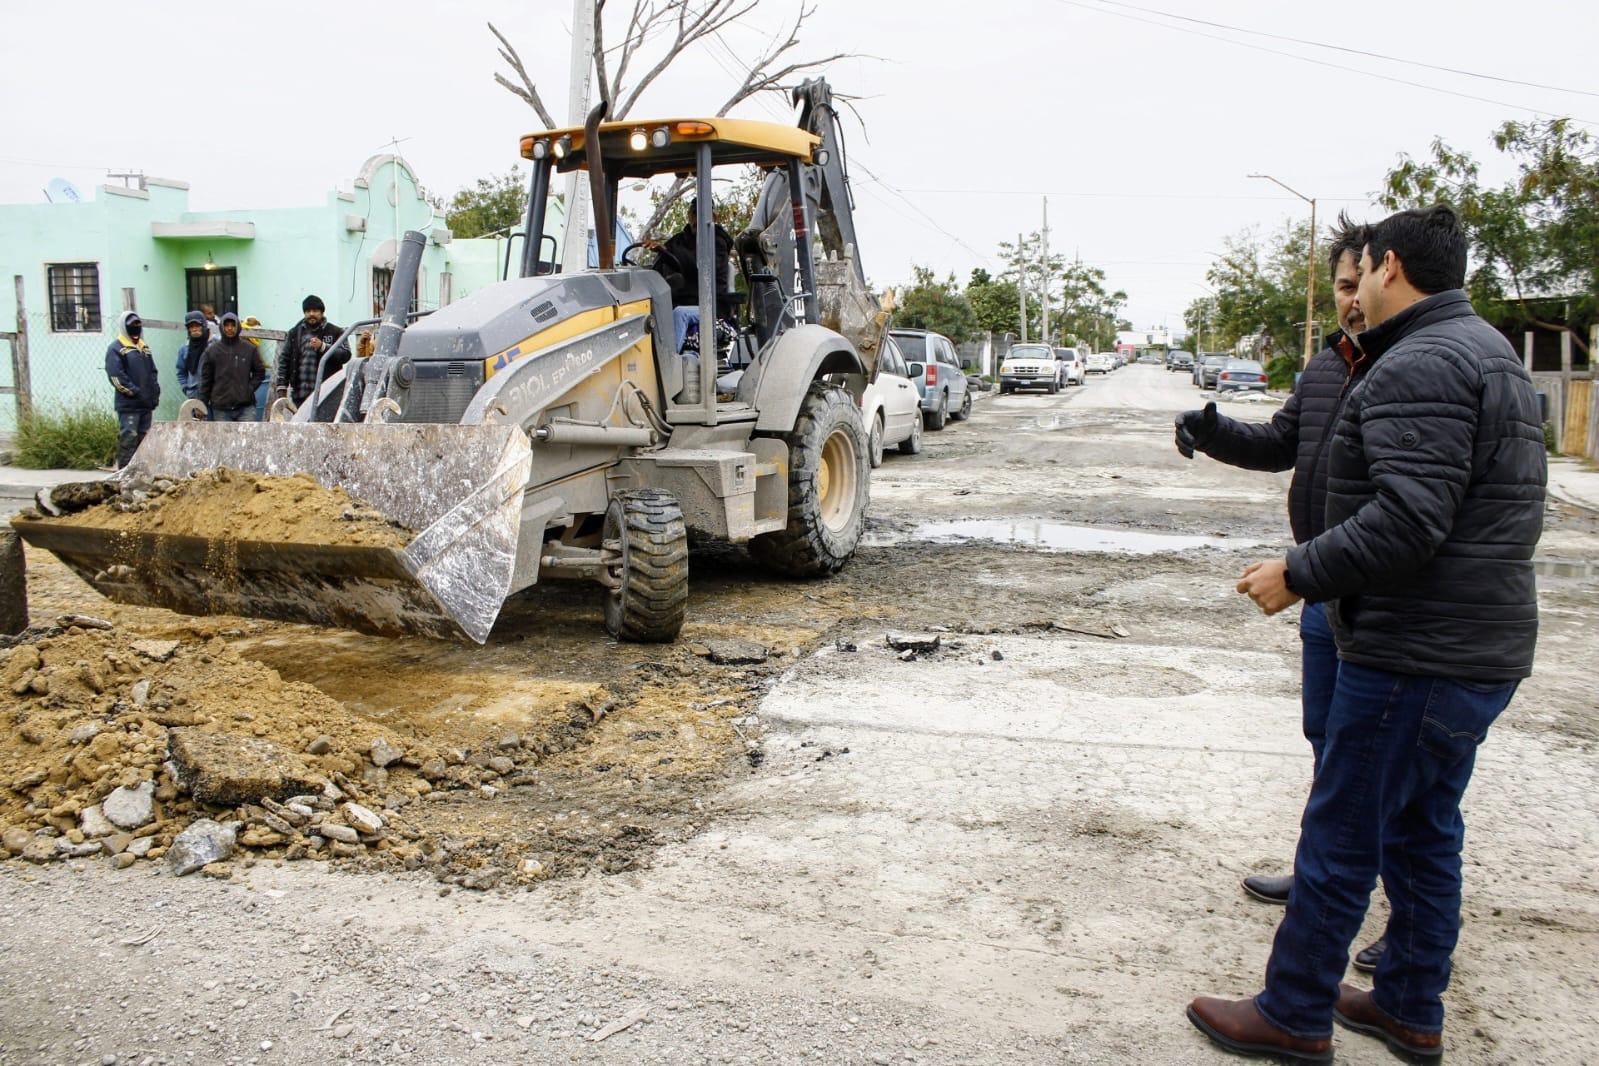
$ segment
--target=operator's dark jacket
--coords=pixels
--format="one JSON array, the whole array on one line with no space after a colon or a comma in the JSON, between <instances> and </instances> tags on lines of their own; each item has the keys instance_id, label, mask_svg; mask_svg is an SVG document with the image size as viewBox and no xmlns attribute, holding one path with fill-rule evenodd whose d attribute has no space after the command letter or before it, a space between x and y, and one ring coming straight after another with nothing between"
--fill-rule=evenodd
<instances>
[{"instance_id":1,"label":"operator's dark jacket","mask_svg":"<svg viewBox=\"0 0 1599 1066\"><path fill-rule=\"evenodd\" d=\"M325 345L332 346L341 333L341 328L326 320L313 330L303 318L286 335L280 346L274 374L273 390L288 388L295 404L299 405L309 396L315 384L318 364L325 352L312 350L306 342L312 335L320 338ZM348 345L336 351L325 373L325 377L332 377L349 359Z\"/></svg>"},{"instance_id":2,"label":"operator's dark jacket","mask_svg":"<svg viewBox=\"0 0 1599 1066\"><path fill-rule=\"evenodd\" d=\"M258 348L243 337L237 335L230 340L225 334L218 340L212 341L205 350L199 365L199 398L208 409L229 411L248 406L254 408L256 389L265 380L266 370ZM239 322L237 316L230 312L222 316L222 323Z\"/></svg>"},{"instance_id":3,"label":"operator's dark jacket","mask_svg":"<svg viewBox=\"0 0 1599 1066\"><path fill-rule=\"evenodd\" d=\"M1402 674L1499 684L1530 675L1538 624L1532 553L1541 533L1547 470L1539 407L1532 383L1507 340L1475 314L1464 291L1452 290L1428 297L1359 336L1371 368L1352 384L1327 447L1326 532L1288 551L1289 585L1310 602L1326 601L1341 660Z\"/></svg>"},{"instance_id":4,"label":"operator's dark jacket","mask_svg":"<svg viewBox=\"0 0 1599 1066\"><path fill-rule=\"evenodd\" d=\"M1290 523L1295 543L1304 543L1325 529L1326 450L1329 428L1348 385L1370 364L1340 329L1329 338L1327 346L1306 365L1290 397L1269 423L1242 422L1220 415L1215 433L1197 448L1215 459L1240 468L1269 471L1294 470L1288 497Z\"/></svg>"}]
</instances>

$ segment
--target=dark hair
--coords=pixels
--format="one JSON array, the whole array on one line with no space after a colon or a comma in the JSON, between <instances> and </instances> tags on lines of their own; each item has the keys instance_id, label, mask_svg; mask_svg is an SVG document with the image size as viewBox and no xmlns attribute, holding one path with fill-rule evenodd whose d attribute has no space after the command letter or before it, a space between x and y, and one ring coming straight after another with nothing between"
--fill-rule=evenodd
<instances>
[{"instance_id":1,"label":"dark hair","mask_svg":"<svg viewBox=\"0 0 1599 1066\"><path fill-rule=\"evenodd\" d=\"M1347 211L1341 211L1338 216L1334 225L1327 233L1329 271L1330 275L1336 275L1338 266L1345 253L1352 253L1357 264L1364 248L1369 240L1372 227L1364 223L1355 223L1349 217Z\"/></svg>"},{"instance_id":2,"label":"dark hair","mask_svg":"<svg viewBox=\"0 0 1599 1066\"><path fill-rule=\"evenodd\" d=\"M1453 208L1446 204L1438 204L1428 208L1416 208L1395 213L1373 227L1366 243L1374 265L1380 262L1388 251L1393 252L1410 284L1425 296L1464 287L1467 265L1467 237Z\"/></svg>"}]
</instances>

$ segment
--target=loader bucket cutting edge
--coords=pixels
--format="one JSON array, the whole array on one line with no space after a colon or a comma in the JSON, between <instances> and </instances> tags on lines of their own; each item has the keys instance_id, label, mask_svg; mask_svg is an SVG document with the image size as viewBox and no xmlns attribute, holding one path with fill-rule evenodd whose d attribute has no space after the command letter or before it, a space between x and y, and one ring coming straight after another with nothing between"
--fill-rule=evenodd
<instances>
[{"instance_id":1,"label":"loader bucket cutting edge","mask_svg":"<svg viewBox=\"0 0 1599 1066\"><path fill-rule=\"evenodd\" d=\"M230 614L342 627L385 636L406 634L486 640L511 585L524 491L532 469L529 441L518 427L502 425L229 423L164 423L153 427L123 475L182 478L217 466L284 477L306 472L325 488L340 487L416 533L404 548L250 538L244 529L238 539L96 528L52 519L16 520L15 527L27 543L53 552L101 593L117 602L160 607L195 615Z\"/></svg>"}]
</instances>

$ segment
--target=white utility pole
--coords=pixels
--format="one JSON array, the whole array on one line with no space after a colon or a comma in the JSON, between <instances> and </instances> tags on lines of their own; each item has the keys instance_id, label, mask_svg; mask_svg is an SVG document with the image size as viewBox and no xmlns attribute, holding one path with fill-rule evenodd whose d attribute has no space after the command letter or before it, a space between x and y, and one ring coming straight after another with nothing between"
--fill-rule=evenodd
<instances>
[{"instance_id":1,"label":"white utility pole","mask_svg":"<svg viewBox=\"0 0 1599 1066\"><path fill-rule=\"evenodd\" d=\"M572 49L569 94L569 126L583 126L589 107L593 65L595 0L574 0ZM590 206L589 185L580 171L574 171L567 178L565 192L565 227L562 242L562 273L577 273L587 268ZM526 238L537 247L542 235L528 234Z\"/></svg>"},{"instance_id":2,"label":"white utility pole","mask_svg":"<svg viewBox=\"0 0 1599 1066\"><path fill-rule=\"evenodd\" d=\"M1042 339L1045 344L1051 344L1050 322L1049 317L1050 286L1049 265L1050 245L1047 212L1047 195L1043 200L1043 212L1042 235L1043 252L1040 269L1041 273Z\"/></svg>"}]
</instances>

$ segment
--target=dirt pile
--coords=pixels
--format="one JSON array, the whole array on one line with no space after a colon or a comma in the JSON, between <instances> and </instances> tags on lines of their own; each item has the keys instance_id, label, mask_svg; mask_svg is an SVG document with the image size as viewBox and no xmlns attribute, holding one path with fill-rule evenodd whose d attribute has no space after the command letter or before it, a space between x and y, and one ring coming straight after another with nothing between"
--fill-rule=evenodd
<instances>
[{"instance_id":1,"label":"dirt pile","mask_svg":"<svg viewBox=\"0 0 1599 1066\"><path fill-rule=\"evenodd\" d=\"M476 796L512 786L555 746L505 733L474 749L453 746L357 715L309 684L286 681L273 669L243 656L219 638L193 641L147 638L85 616L67 616L54 626L32 628L0 651L0 832L5 852L37 862L108 854L119 867L166 856L186 827L205 818L228 826L244 858L334 859L451 873L450 854L412 823L413 804L432 793L461 788ZM572 707L564 713L587 725L598 716L590 708ZM537 862L523 871L530 881L546 873ZM206 870L225 877L232 869L223 862Z\"/></svg>"},{"instance_id":2,"label":"dirt pile","mask_svg":"<svg viewBox=\"0 0 1599 1066\"><path fill-rule=\"evenodd\" d=\"M404 548L414 534L365 503L353 499L341 488L325 489L306 473L287 477L259 475L220 466L188 478L136 477L121 481L91 482L58 486L40 506L57 522L100 529L198 537L212 540L289 542Z\"/></svg>"}]
</instances>

